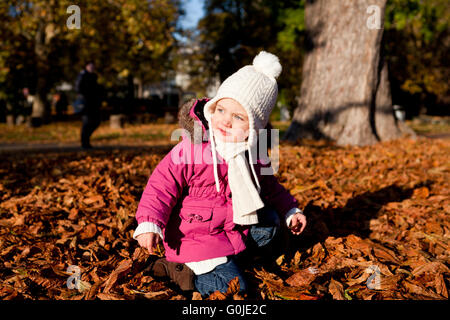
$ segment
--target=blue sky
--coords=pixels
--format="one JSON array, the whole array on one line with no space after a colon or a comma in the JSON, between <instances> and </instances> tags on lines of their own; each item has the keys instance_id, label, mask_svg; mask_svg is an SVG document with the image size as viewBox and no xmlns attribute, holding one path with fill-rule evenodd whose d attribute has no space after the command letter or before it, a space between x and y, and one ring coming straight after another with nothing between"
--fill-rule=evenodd
<instances>
[{"instance_id":1,"label":"blue sky","mask_svg":"<svg viewBox=\"0 0 450 320\"><path fill-rule=\"evenodd\" d=\"M204 0L182 0L181 3L186 13L184 17L182 18L180 23L181 23L182 28L195 28L199 19L203 16L204 12L203 13L203 8Z\"/></svg>"}]
</instances>

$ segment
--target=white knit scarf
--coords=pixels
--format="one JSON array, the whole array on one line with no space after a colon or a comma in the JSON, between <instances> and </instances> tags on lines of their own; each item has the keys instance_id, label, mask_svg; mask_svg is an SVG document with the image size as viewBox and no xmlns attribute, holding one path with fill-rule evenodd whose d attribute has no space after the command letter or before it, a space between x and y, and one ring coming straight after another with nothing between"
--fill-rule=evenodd
<instances>
[{"instance_id":1,"label":"white knit scarf","mask_svg":"<svg viewBox=\"0 0 450 320\"><path fill-rule=\"evenodd\" d=\"M217 192L220 188L217 171L217 161L216 150L228 164L228 181L232 196L233 220L234 224L249 225L258 223L256 211L265 206L259 195L260 187L258 179L251 163L252 171L257 187L256 189L250 175L250 169L245 156L245 152L248 148L248 142L242 142L237 143L229 142L224 142L214 137L213 130L210 130L210 137L214 167L214 172Z\"/></svg>"}]
</instances>

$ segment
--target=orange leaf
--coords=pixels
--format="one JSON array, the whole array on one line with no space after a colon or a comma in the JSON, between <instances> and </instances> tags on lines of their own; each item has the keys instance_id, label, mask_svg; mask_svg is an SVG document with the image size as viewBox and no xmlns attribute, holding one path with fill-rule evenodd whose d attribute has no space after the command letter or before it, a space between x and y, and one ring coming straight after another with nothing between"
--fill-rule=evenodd
<instances>
[{"instance_id":1,"label":"orange leaf","mask_svg":"<svg viewBox=\"0 0 450 320\"><path fill-rule=\"evenodd\" d=\"M346 300L344 293L343 285L340 282L336 281L335 281L332 277L328 288L330 292L335 300Z\"/></svg>"},{"instance_id":2,"label":"orange leaf","mask_svg":"<svg viewBox=\"0 0 450 320\"><path fill-rule=\"evenodd\" d=\"M210 296L206 299L209 300L225 300L227 298L226 294L223 293L217 290L218 291L216 291L209 295Z\"/></svg>"},{"instance_id":3,"label":"orange leaf","mask_svg":"<svg viewBox=\"0 0 450 320\"><path fill-rule=\"evenodd\" d=\"M286 280L286 283L294 287L304 287L309 286L310 283L314 281L317 276L308 268L309 269L304 269L297 272L291 276Z\"/></svg>"},{"instance_id":4,"label":"orange leaf","mask_svg":"<svg viewBox=\"0 0 450 320\"><path fill-rule=\"evenodd\" d=\"M83 228L83 230L80 235L80 238L84 240L85 239L89 239L95 236L95 235L97 231L97 226L93 223L91 223L87 225L87 226Z\"/></svg>"},{"instance_id":5,"label":"orange leaf","mask_svg":"<svg viewBox=\"0 0 450 320\"><path fill-rule=\"evenodd\" d=\"M121 277L126 273L130 271L132 266L132 262L131 259L127 259L122 261L119 265L110 275L105 284L105 287L103 291L105 293L109 293L109 292L116 283L120 277Z\"/></svg>"},{"instance_id":6,"label":"orange leaf","mask_svg":"<svg viewBox=\"0 0 450 320\"><path fill-rule=\"evenodd\" d=\"M425 199L429 197L429 189L426 187L420 187L422 188L415 189L413 193L413 198Z\"/></svg>"},{"instance_id":7,"label":"orange leaf","mask_svg":"<svg viewBox=\"0 0 450 320\"><path fill-rule=\"evenodd\" d=\"M239 293L240 287L239 279L237 276L231 280L230 281L228 285L228 288L226 293L227 295L231 295Z\"/></svg>"}]
</instances>

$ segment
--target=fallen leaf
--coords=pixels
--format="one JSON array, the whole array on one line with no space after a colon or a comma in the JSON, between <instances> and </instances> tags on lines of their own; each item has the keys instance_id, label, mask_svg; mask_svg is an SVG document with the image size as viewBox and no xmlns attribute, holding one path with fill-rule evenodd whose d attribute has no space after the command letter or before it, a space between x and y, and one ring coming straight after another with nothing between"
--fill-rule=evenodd
<instances>
[{"instance_id":1,"label":"fallen leaf","mask_svg":"<svg viewBox=\"0 0 450 320\"><path fill-rule=\"evenodd\" d=\"M116 269L111 273L109 277L106 281L105 286L103 293L109 293L109 292L119 279L121 277L126 273L130 271L132 266L132 262L131 259L127 259L122 261Z\"/></svg>"},{"instance_id":2,"label":"fallen leaf","mask_svg":"<svg viewBox=\"0 0 450 320\"><path fill-rule=\"evenodd\" d=\"M438 274L435 278L435 282L434 284L436 289L436 293L448 299L448 292L443 275L442 274Z\"/></svg>"},{"instance_id":3,"label":"fallen leaf","mask_svg":"<svg viewBox=\"0 0 450 320\"><path fill-rule=\"evenodd\" d=\"M330 283L328 289L331 294L335 300L346 300L344 293L343 285L340 282L336 281L332 278L331 277Z\"/></svg>"},{"instance_id":4,"label":"fallen leaf","mask_svg":"<svg viewBox=\"0 0 450 320\"><path fill-rule=\"evenodd\" d=\"M228 296L239 293L240 287L239 279L238 277L234 277L228 284L228 288L226 293Z\"/></svg>"},{"instance_id":5,"label":"fallen leaf","mask_svg":"<svg viewBox=\"0 0 450 320\"><path fill-rule=\"evenodd\" d=\"M97 227L94 223L90 223L85 227L83 228L81 233L80 234L80 238L83 240L89 239L94 237L97 231Z\"/></svg>"},{"instance_id":6,"label":"fallen leaf","mask_svg":"<svg viewBox=\"0 0 450 320\"><path fill-rule=\"evenodd\" d=\"M419 296L419 299L437 299L441 301L442 297L435 293L426 289L423 287L410 281L405 281L404 284L405 288L410 292Z\"/></svg>"},{"instance_id":7,"label":"fallen leaf","mask_svg":"<svg viewBox=\"0 0 450 320\"><path fill-rule=\"evenodd\" d=\"M227 295L226 294L221 292L217 290L210 294L206 300L225 300L227 299Z\"/></svg>"},{"instance_id":8,"label":"fallen leaf","mask_svg":"<svg viewBox=\"0 0 450 320\"><path fill-rule=\"evenodd\" d=\"M425 199L429 197L429 193L430 193L428 188L426 187L420 187L422 188L415 189L413 193L413 197L416 198Z\"/></svg>"},{"instance_id":9,"label":"fallen leaf","mask_svg":"<svg viewBox=\"0 0 450 320\"><path fill-rule=\"evenodd\" d=\"M146 299L155 300L160 300L164 298L168 298L170 296L168 290L163 290L165 291L151 292L147 292L143 295Z\"/></svg>"},{"instance_id":10,"label":"fallen leaf","mask_svg":"<svg viewBox=\"0 0 450 320\"><path fill-rule=\"evenodd\" d=\"M98 293L97 296L99 299L104 300L125 300L124 298L119 296L120 295L108 293Z\"/></svg>"},{"instance_id":11,"label":"fallen leaf","mask_svg":"<svg viewBox=\"0 0 450 320\"><path fill-rule=\"evenodd\" d=\"M103 196L101 195L93 195L95 196L88 197L83 199L83 203L87 205L90 205L97 202L103 202Z\"/></svg>"},{"instance_id":12,"label":"fallen leaf","mask_svg":"<svg viewBox=\"0 0 450 320\"><path fill-rule=\"evenodd\" d=\"M192 296L192 300L202 300L202 296L199 292L195 291L194 291Z\"/></svg>"},{"instance_id":13,"label":"fallen leaf","mask_svg":"<svg viewBox=\"0 0 450 320\"><path fill-rule=\"evenodd\" d=\"M97 294L100 289L101 285L103 285L104 281L100 280L98 282L94 283L95 284L91 286L88 293L86 294L85 299L88 300L93 300Z\"/></svg>"},{"instance_id":14,"label":"fallen leaf","mask_svg":"<svg viewBox=\"0 0 450 320\"><path fill-rule=\"evenodd\" d=\"M280 256L276 259L276 261L277 265L281 266L283 263L285 258L284 254Z\"/></svg>"},{"instance_id":15,"label":"fallen leaf","mask_svg":"<svg viewBox=\"0 0 450 320\"><path fill-rule=\"evenodd\" d=\"M439 273L450 273L450 269L442 263L438 261L432 261L434 262L430 262L422 264L411 271L412 275L416 277L426 272Z\"/></svg>"},{"instance_id":16,"label":"fallen leaf","mask_svg":"<svg viewBox=\"0 0 450 320\"><path fill-rule=\"evenodd\" d=\"M315 273L311 272L311 269L307 268L308 269L303 269L299 271L298 271L292 275L287 279L286 278L286 283L294 287L306 287L310 285L316 278L317 277Z\"/></svg>"},{"instance_id":17,"label":"fallen leaf","mask_svg":"<svg viewBox=\"0 0 450 320\"><path fill-rule=\"evenodd\" d=\"M400 264L401 262L395 255L395 253L391 250L386 248L379 245L377 245L373 247L373 249L374 255L383 262L388 262L396 264Z\"/></svg>"}]
</instances>

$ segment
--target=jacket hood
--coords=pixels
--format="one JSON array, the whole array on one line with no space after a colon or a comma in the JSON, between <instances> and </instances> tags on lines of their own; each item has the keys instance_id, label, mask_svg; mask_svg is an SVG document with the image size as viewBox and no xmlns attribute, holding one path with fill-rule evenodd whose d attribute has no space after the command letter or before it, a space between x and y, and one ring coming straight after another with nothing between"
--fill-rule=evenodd
<instances>
[{"instance_id":1,"label":"jacket hood","mask_svg":"<svg viewBox=\"0 0 450 320\"><path fill-rule=\"evenodd\" d=\"M208 137L206 133L209 127L206 119L203 113L204 106L209 99L206 98L202 99L192 99L182 105L179 111L178 115L178 119L180 127L184 129L189 133L189 137L192 137L191 142L195 144L198 144L208 140ZM202 130L193 130L197 124L201 126Z\"/></svg>"}]
</instances>

